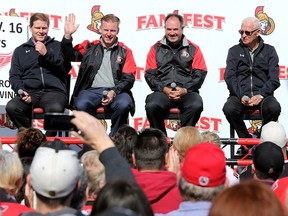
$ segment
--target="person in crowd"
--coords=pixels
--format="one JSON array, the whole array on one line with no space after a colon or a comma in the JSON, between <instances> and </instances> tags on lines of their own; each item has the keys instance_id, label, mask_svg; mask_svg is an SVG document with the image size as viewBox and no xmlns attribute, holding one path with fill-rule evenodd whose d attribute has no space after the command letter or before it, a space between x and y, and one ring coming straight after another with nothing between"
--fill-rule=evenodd
<instances>
[{"instance_id":1,"label":"person in crowd","mask_svg":"<svg viewBox=\"0 0 288 216\"><path fill-rule=\"evenodd\" d=\"M247 129L245 123L242 118L242 112L246 109L259 109L262 117L262 126L271 121L277 121L281 111L281 106L274 96L274 91L280 86L279 75L278 55L274 47L265 43L260 35L261 33L261 25L259 20L254 17L248 17L243 20L239 32L241 36L239 43L229 49L226 62L226 69L224 74L224 78L229 92L229 96L223 107L223 111L227 120L235 129L239 138L252 138ZM242 147L236 152L242 155L246 153L245 149Z\"/></svg>"},{"instance_id":2,"label":"person in crowd","mask_svg":"<svg viewBox=\"0 0 288 216\"><path fill-rule=\"evenodd\" d=\"M175 149L177 152L179 156L180 162L184 162L183 161L188 150L190 148L193 146L202 142L202 136L200 132L196 127L190 126L184 126L177 131L174 137L172 146L171 147Z\"/></svg>"},{"instance_id":3,"label":"person in crowd","mask_svg":"<svg viewBox=\"0 0 288 216\"><path fill-rule=\"evenodd\" d=\"M273 184L272 187L273 190L276 195L281 203L285 211L288 215L287 206L288 208L287 204L288 192L288 176L286 177L277 179Z\"/></svg>"},{"instance_id":4,"label":"person in crowd","mask_svg":"<svg viewBox=\"0 0 288 216\"><path fill-rule=\"evenodd\" d=\"M93 204L96 199L98 194L101 189L105 184L105 169L103 165L99 160L99 154L96 150L92 150L87 152L83 154L81 158L81 162L85 170L86 170L88 179L86 191L85 190L86 197L86 201L84 206L82 210L89 214L90 214L92 209Z\"/></svg>"},{"instance_id":5,"label":"person in crowd","mask_svg":"<svg viewBox=\"0 0 288 216\"><path fill-rule=\"evenodd\" d=\"M132 127L126 124L124 125L122 125L118 130L113 139L114 143L122 157L123 157L127 160L131 167L133 167L132 153L138 137L138 132Z\"/></svg>"},{"instance_id":6,"label":"person in crowd","mask_svg":"<svg viewBox=\"0 0 288 216\"><path fill-rule=\"evenodd\" d=\"M219 146L220 149L222 145L222 143L220 139L219 135L214 132L210 131L205 131L201 133L202 137L202 141L204 142L208 142L213 143ZM234 169L229 166L226 166L226 175L227 179L229 182L229 187L235 184L239 183L239 175L238 173L234 171Z\"/></svg>"},{"instance_id":7,"label":"person in crowd","mask_svg":"<svg viewBox=\"0 0 288 216\"><path fill-rule=\"evenodd\" d=\"M22 158L33 157L34 157L36 151L38 147L39 147L44 143L47 141L46 137L41 130L37 128L30 127L28 128L20 128L16 136L16 152L17 152L20 159Z\"/></svg>"},{"instance_id":8,"label":"person in crowd","mask_svg":"<svg viewBox=\"0 0 288 216\"><path fill-rule=\"evenodd\" d=\"M167 139L165 135L161 130L153 128L146 128L141 132L139 133L137 141L134 147L134 151L132 155L135 167L137 171L134 172L135 177L137 182L143 190L147 197L153 209L154 213L167 213L178 208L181 201L181 196L177 184L177 178L176 173L165 170L165 159L167 156L168 148Z\"/></svg>"},{"instance_id":9,"label":"person in crowd","mask_svg":"<svg viewBox=\"0 0 288 216\"><path fill-rule=\"evenodd\" d=\"M16 153L13 153L6 150L0 150L0 177L1 175L0 182L0 201L5 202L16 202L16 200L15 196L21 186L23 173L23 167L21 162L20 159Z\"/></svg>"},{"instance_id":10,"label":"person in crowd","mask_svg":"<svg viewBox=\"0 0 288 216\"><path fill-rule=\"evenodd\" d=\"M189 215L208 216L209 210L211 206L212 201L216 195L223 191L226 186L227 188L226 175L226 162L224 152L217 145L208 142L204 142L191 147L188 151L185 156L184 161L181 167L180 180L179 178L178 185L182 199L179 209L172 211L166 215L171 216L178 215L187 216Z\"/></svg>"},{"instance_id":11,"label":"person in crowd","mask_svg":"<svg viewBox=\"0 0 288 216\"><path fill-rule=\"evenodd\" d=\"M166 166L167 170L171 171L177 174L180 172L180 164L184 162L183 161L188 150L193 146L202 142L202 136L200 132L196 127L190 126L185 126L178 129L174 137L172 144L169 149L168 154L166 158Z\"/></svg>"},{"instance_id":12,"label":"person in crowd","mask_svg":"<svg viewBox=\"0 0 288 216\"><path fill-rule=\"evenodd\" d=\"M283 155L284 159L284 169L279 177L279 178L283 178L288 176L288 163L286 162L287 158L287 152L286 145L287 141L286 132L284 127L281 123L272 121L263 126L261 132L260 139L261 143L268 141L273 143L280 147L282 150ZM240 181L243 181L253 179L252 164L244 168L242 172L240 174Z\"/></svg>"},{"instance_id":13,"label":"person in crowd","mask_svg":"<svg viewBox=\"0 0 288 216\"><path fill-rule=\"evenodd\" d=\"M42 133L41 129L29 127L31 128L20 128L16 136L16 152L17 152L22 164L24 172L23 173L22 184L19 190L16 195L16 199L19 203L24 201L25 199L25 192L26 178L29 172L30 166L32 162L33 158L38 147L39 147L44 143L46 142L46 136Z\"/></svg>"},{"instance_id":14,"label":"person in crowd","mask_svg":"<svg viewBox=\"0 0 288 216\"><path fill-rule=\"evenodd\" d=\"M10 152L6 150L0 150L0 209L2 209L2 215L5 216L18 215L24 212L35 212L32 208L27 207L18 203L15 197L22 184L23 168L22 164L18 156L15 152Z\"/></svg>"},{"instance_id":15,"label":"person in crowd","mask_svg":"<svg viewBox=\"0 0 288 216\"><path fill-rule=\"evenodd\" d=\"M242 215L249 216L261 215L270 216L283 216L285 215L280 203L276 196L268 185L255 181L249 182L243 182L226 189L217 196L215 198L212 203L211 210L210 208L209 216L244 216Z\"/></svg>"},{"instance_id":16,"label":"person in crowd","mask_svg":"<svg viewBox=\"0 0 288 216\"><path fill-rule=\"evenodd\" d=\"M90 216L96 216L106 210L120 209L124 212L126 211L133 213L128 215L154 216L154 214L149 202L145 194L142 190L137 184L133 183L123 180L116 180L106 184L102 189L98 195L97 199L94 203L92 211ZM116 214L110 214L113 215L118 215Z\"/></svg>"},{"instance_id":17,"label":"person in crowd","mask_svg":"<svg viewBox=\"0 0 288 216\"><path fill-rule=\"evenodd\" d=\"M69 207L81 211L81 213L85 215L89 215L89 210L85 210L86 208L90 209L90 205L87 205L86 207L87 202L86 202L88 198L86 192L88 188L88 174L85 168L81 166L80 174L80 178L79 180L80 184L78 184L78 189L75 194L74 194Z\"/></svg>"},{"instance_id":18,"label":"person in crowd","mask_svg":"<svg viewBox=\"0 0 288 216\"><path fill-rule=\"evenodd\" d=\"M277 180L282 173L284 168L284 157L281 148L273 143L268 141L264 142L259 145L257 145L253 152L253 161L252 168L253 178L257 180L268 184L271 185Z\"/></svg>"},{"instance_id":19,"label":"person in crowd","mask_svg":"<svg viewBox=\"0 0 288 216\"><path fill-rule=\"evenodd\" d=\"M40 214L46 214L61 215L65 214L74 215L82 215L80 211L69 207L71 205L71 201L73 197L79 189L81 173L81 167L77 156L77 152L67 147L63 141L59 140L55 140L51 142L48 142L44 145L38 148L32 162L30 169L30 173L27 177L27 186L26 190L34 190L36 194L36 211ZM35 215L28 213L23 213L24 216Z\"/></svg>"},{"instance_id":20,"label":"person in crowd","mask_svg":"<svg viewBox=\"0 0 288 216\"><path fill-rule=\"evenodd\" d=\"M189 41L183 33L184 27L184 20L182 16L178 14L168 14L165 19L165 34L163 38L152 46L147 56L145 72L145 79L150 88L153 92L147 96L145 108L147 117L151 127L159 129L166 133L164 122L165 117L168 115L171 107L177 107L181 112L180 118L181 126L195 126L203 110L203 102L199 92L207 73L207 69L205 61L199 46Z\"/></svg>"},{"instance_id":21,"label":"person in crowd","mask_svg":"<svg viewBox=\"0 0 288 216\"><path fill-rule=\"evenodd\" d=\"M268 122L270 123L265 124L262 128L261 134L260 137L261 142L264 142L269 141L274 143L279 146L282 150L283 154L285 160L287 160L287 139L286 132L284 127L281 123L273 121Z\"/></svg>"},{"instance_id":22,"label":"person in crowd","mask_svg":"<svg viewBox=\"0 0 288 216\"><path fill-rule=\"evenodd\" d=\"M75 136L83 142L89 145L99 153L99 158L100 162L104 165L105 169L105 177L106 183L115 180L120 179L124 179L131 182L136 182L135 178L127 161L121 156L111 138L107 134L104 127L99 120L95 118L91 115L86 112L82 111L73 110L74 117L70 122L77 127L79 131L71 131L71 135ZM97 131L97 133L94 132Z\"/></svg>"},{"instance_id":23,"label":"person in crowd","mask_svg":"<svg viewBox=\"0 0 288 216\"><path fill-rule=\"evenodd\" d=\"M123 43L119 41L117 36L119 32L120 19L116 16L112 14L107 14L102 18L100 27L101 35L100 39L90 42L86 39L83 43L76 45L73 49L72 42L72 35L77 29L79 25L75 24L76 17L73 13L65 17L64 36L62 42L62 47L65 57L72 61L81 61L81 64L71 100L71 105L73 109L82 110L87 112L92 115L96 116L96 108L103 105L107 110L112 112L110 137L113 137L121 125L127 123L129 112L134 116L135 108L135 104L131 90L135 81L136 64L131 50Z\"/></svg>"},{"instance_id":24,"label":"person in crowd","mask_svg":"<svg viewBox=\"0 0 288 216\"><path fill-rule=\"evenodd\" d=\"M6 111L11 120L18 129L22 127L26 128L31 127L32 109L34 107L41 107L46 112L64 112L65 107L68 103L67 86L67 81L70 76L68 74L71 68L70 62L65 61L62 51L60 42L48 36L50 20L48 16L42 13L35 13L31 16L29 26L32 37L25 43L16 48L13 53L10 72L9 70L9 80L12 88L17 95L9 101L6 106ZM50 130L47 135L50 135Z\"/></svg>"}]
</instances>

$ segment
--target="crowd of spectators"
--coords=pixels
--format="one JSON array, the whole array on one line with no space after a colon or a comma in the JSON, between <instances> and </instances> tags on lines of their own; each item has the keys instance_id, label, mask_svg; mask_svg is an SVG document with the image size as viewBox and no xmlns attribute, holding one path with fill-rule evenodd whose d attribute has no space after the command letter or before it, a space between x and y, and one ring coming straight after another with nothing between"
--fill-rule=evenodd
<instances>
[{"instance_id":1,"label":"crowd of spectators","mask_svg":"<svg viewBox=\"0 0 288 216\"><path fill-rule=\"evenodd\" d=\"M114 138L109 137L100 121L84 111L72 111L75 117L72 121L80 131L70 133L84 142L89 148L81 156L58 138L53 141L47 141L45 136L40 130L31 128L20 130L17 136L16 152L0 151L0 197L3 216L8 215L61 215L65 214L74 215L168 215L228 215L233 211L240 212L248 202L253 206L251 215L262 215L262 212L280 212L276 215L285 215L286 209L286 201L287 177L282 176L286 157L284 151L275 142L279 141L274 137L281 137L286 140L285 130L280 123L270 122L264 126L261 136L262 143L256 146L252 153L251 178L239 179L234 174L228 175L232 168L226 166L226 159L219 136L215 133L207 131L201 133L196 127L186 126L181 128L176 132L172 146L168 144L166 136L161 130L149 127L139 132L127 125L120 127ZM274 208L266 209L258 207L266 203ZM27 164L22 162L25 157L31 158L31 163ZM273 134L267 137L271 131L265 128L278 128Z\"/></svg>"}]
</instances>

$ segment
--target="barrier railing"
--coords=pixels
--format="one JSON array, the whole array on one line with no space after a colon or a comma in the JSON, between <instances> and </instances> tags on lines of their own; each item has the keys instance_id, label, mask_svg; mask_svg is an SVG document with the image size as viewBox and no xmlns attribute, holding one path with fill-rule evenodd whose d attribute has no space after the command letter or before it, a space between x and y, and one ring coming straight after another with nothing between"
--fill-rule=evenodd
<instances>
[{"instance_id":1,"label":"barrier railing","mask_svg":"<svg viewBox=\"0 0 288 216\"><path fill-rule=\"evenodd\" d=\"M234 166L232 165L243 166L239 164L239 163L244 164L246 163L246 162L250 164L251 162L251 157L252 151L254 147L252 147L261 143L261 142L259 138L222 138L220 139L223 145L222 148L225 148L226 146L230 146L230 158L226 161L228 165ZM244 147L247 151L248 152L244 155L235 155L235 145L240 145ZM241 162L242 161L244 161L245 159L245 162ZM239 162L238 164L238 161L241 161ZM249 161L250 159L250 163Z\"/></svg>"},{"instance_id":2,"label":"barrier railing","mask_svg":"<svg viewBox=\"0 0 288 216\"><path fill-rule=\"evenodd\" d=\"M73 137L46 137L47 141L52 141L56 139L59 139L66 143L66 144L71 145L76 145L80 148L82 148L82 146L83 142L77 138ZM16 137L14 136L6 136L4 137L0 137L0 141L2 142L2 145L8 145L13 151L15 150L13 146L16 142Z\"/></svg>"},{"instance_id":3,"label":"barrier railing","mask_svg":"<svg viewBox=\"0 0 288 216\"><path fill-rule=\"evenodd\" d=\"M251 146L260 144L260 139L252 138L222 138L220 139L223 145L222 148L225 148L226 146L230 146L230 158L227 158L226 161L227 165L234 166L246 166L252 163L251 157L250 159L251 154L252 150L246 147L247 146ZM47 137L47 141L52 141L56 139L59 139L69 145L76 145L80 148L82 148L82 146L83 142L77 138L73 137ZM0 137L0 141L1 141L3 145L8 145L13 151L15 150L13 146L16 142L16 137L14 136L7 136L3 137ZM242 145L244 146L248 149L248 153L245 155L240 157L235 155L234 150L235 150L234 146L237 145ZM167 142L170 144L174 143L173 142L173 138L167 138Z\"/></svg>"},{"instance_id":4,"label":"barrier railing","mask_svg":"<svg viewBox=\"0 0 288 216\"><path fill-rule=\"evenodd\" d=\"M230 166L247 166L251 164L252 164L252 160L247 160L249 159L243 160L231 159L227 159L226 162L227 165Z\"/></svg>"}]
</instances>

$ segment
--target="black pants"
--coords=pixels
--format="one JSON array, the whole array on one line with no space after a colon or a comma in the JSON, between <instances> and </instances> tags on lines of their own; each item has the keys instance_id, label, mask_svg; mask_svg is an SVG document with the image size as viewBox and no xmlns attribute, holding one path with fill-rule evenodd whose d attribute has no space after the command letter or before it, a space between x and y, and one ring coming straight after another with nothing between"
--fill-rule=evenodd
<instances>
[{"instance_id":1,"label":"black pants","mask_svg":"<svg viewBox=\"0 0 288 216\"><path fill-rule=\"evenodd\" d=\"M147 117L152 128L156 128L162 130L167 135L164 122L166 116L167 117L171 108L176 107L181 111L180 119L181 127L186 126L195 126L200 117L201 113L203 110L203 102L201 97L198 93L194 92L188 93L181 98L181 101L177 102L173 102L169 99L165 93L161 92L154 92L147 96L145 108Z\"/></svg>"},{"instance_id":2,"label":"black pants","mask_svg":"<svg viewBox=\"0 0 288 216\"><path fill-rule=\"evenodd\" d=\"M23 101L19 96L16 96L8 102L5 108L8 115L17 128L24 127L31 127L32 111L33 107L38 107L43 108L45 112L64 112L65 107L67 104L68 98L64 93L56 91L38 90L40 91L29 92L32 99L32 103L28 104Z\"/></svg>"},{"instance_id":3,"label":"black pants","mask_svg":"<svg viewBox=\"0 0 288 216\"><path fill-rule=\"evenodd\" d=\"M252 137L247 130L244 120L242 120L242 113L246 106L244 106L239 98L235 96L230 96L227 100L225 104L224 103L223 111L228 121L236 131L237 134L239 138L250 138ZM262 116L262 126L271 121L277 121L281 111L281 107L279 103L276 99L276 98L272 96L267 96L269 97L264 98L258 106L254 107L261 110L260 111Z\"/></svg>"}]
</instances>

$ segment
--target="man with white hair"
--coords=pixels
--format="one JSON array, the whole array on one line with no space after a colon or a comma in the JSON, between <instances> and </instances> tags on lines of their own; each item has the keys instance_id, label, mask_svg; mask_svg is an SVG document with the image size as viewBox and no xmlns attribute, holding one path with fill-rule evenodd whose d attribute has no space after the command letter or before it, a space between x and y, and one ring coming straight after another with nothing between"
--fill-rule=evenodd
<instances>
[{"instance_id":1,"label":"man with white hair","mask_svg":"<svg viewBox=\"0 0 288 216\"><path fill-rule=\"evenodd\" d=\"M281 107L280 104L274 96L275 90L280 86L279 75L279 59L276 51L274 47L264 42L261 36L261 25L259 19L252 17L248 17L243 20L239 31L240 37L239 43L229 49L226 62L226 69L224 74L224 78L229 92L229 96L223 107L223 111L227 120L236 131L239 138L252 138L252 133L250 135L242 118L243 111L253 109L260 109L263 122L263 126L271 121L277 121L281 111ZM242 155L247 153L243 147L241 146L237 152L237 154Z\"/></svg>"}]
</instances>

